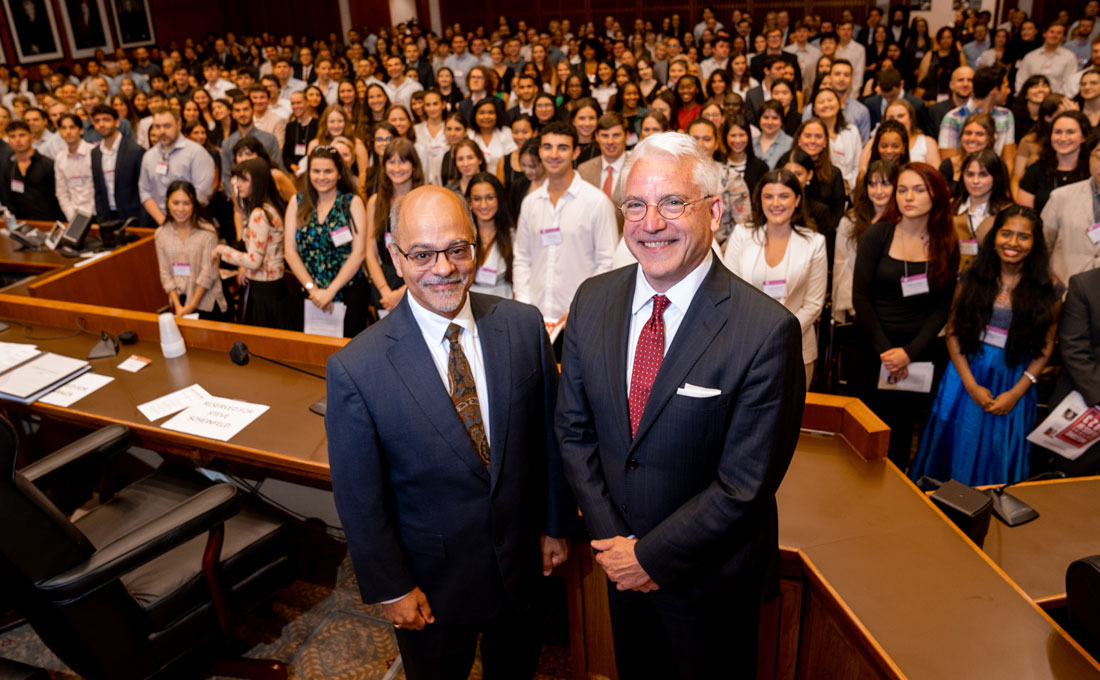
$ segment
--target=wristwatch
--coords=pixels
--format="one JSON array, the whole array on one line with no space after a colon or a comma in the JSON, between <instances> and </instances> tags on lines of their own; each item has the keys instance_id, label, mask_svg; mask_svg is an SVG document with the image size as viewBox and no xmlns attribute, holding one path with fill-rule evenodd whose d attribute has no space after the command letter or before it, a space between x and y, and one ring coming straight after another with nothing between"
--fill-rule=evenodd
<instances>
[{"instance_id":1,"label":"wristwatch","mask_svg":"<svg viewBox=\"0 0 1100 680\"><path fill-rule=\"evenodd\" d=\"M306 283L304 287L307 292L312 291L315 287L315 285L313 281L309 281L311 282Z\"/></svg>"}]
</instances>

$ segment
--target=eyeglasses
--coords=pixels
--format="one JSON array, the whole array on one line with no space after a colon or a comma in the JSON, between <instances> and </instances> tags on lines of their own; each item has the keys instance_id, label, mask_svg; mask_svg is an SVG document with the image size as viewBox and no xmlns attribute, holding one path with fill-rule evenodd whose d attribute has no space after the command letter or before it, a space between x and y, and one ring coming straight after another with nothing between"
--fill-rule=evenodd
<instances>
[{"instance_id":1,"label":"eyeglasses","mask_svg":"<svg viewBox=\"0 0 1100 680\"><path fill-rule=\"evenodd\" d=\"M417 250L407 253L395 245L395 249L416 269L422 270L434 267L440 254L443 254L452 265L465 265L472 261L475 248L475 243L462 243L439 250Z\"/></svg>"},{"instance_id":2,"label":"eyeglasses","mask_svg":"<svg viewBox=\"0 0 1100 680\"><path fill-rule=\"evenodd\" d=\"M650 207L656 207L658 214L666 220L679 219L685 212L690 205L713 197L707 195L688 202L683 197L675 196L667 196L663 198L656 204L648 204L638 199L628 199L621 204L620 209L626 220L633 222L644 220Z\"/></svg>"}]
</instances>

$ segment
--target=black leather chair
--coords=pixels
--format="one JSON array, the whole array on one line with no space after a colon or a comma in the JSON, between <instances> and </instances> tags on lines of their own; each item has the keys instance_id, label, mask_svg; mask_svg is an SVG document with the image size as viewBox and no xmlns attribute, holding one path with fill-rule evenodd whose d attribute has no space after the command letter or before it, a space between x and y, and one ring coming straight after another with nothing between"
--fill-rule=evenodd
<instances>
[{"instance_id":1,"label":"black leather chair","mask_svg":"<svg viewBox=\"0 0 1100 680\"><path fill-rule=\"evenodd\" d=\"M229 630L233 614L261 603L293 577L288 524L238 496L236 486L211 483L188 466L166 463L150 475L118 491L75 522L69 522L34 484L65 468L104 463L128 448L132 434L118 424L97 431L19 471L14 470L17 436L10 422L0 417L0 578L13 604L52 651L75 672L88 679L122 680L155 677L182 677L179 668L202 662ZM285 667L273 661L240 660L216 665L213 672L238 677L285 678Z\"/></svg>"},{"instance_id":2,"label":"black leather chair","mask_svg":"<svg viewBox=\"0 0 1100 680\"><path fill-rule=\"evenodd\" d=\"M1075 634L1084 639L1078 640L1094 655L1100 654L1100 554L1075 560L1068 566L1066 577L1066 591L1070 618L1075 626Z\"/></svg>"}]
</instances>

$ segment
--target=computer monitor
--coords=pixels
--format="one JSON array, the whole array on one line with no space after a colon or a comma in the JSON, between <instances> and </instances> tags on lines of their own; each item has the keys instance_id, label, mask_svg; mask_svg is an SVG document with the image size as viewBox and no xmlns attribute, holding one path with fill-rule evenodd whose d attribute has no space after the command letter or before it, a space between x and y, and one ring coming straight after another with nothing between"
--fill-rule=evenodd
<instances>
[{"instance_id":1,"label":"computer monitor","mask_svg":"<svg viewBox=\"0 0 1100 680\"><path fill-rule=\"evenodd\" d=\"M60 244L78 250L82 247L94 217L78 211L76 216L71 220L63 232L60 240Z\"/></svg>"}]
</instances>

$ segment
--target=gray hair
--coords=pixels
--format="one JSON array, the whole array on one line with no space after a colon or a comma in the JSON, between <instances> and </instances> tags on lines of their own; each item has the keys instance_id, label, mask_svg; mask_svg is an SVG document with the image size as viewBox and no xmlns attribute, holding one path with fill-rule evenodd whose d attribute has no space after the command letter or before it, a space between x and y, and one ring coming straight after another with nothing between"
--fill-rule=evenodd
<instances>
[{"instance_id":1,"label":"gray hair","mask_svg":"<svg viewBox=\"0 0 1100 680\"><path fill-rule=\"evenodd\" d=\"M705 196L717 196L720 192L720 172L718 166L707 152L689 135L678 132L664 132L648 136L637 145L627 158L621 176L625 183L635 163L642 159L659 157L670 158L680 162L688 162L694 165L692 177L695 184L699 186Z\"/></svg>"},{"instance_id":2,"label":"gray hair","mask_svg":"<svg viewBox=\"0 0 1100 680\"><path fill-rule=\"evenodd\" d=\"M400 218L404 203L408 194L406 194L393 202L389 214L389 221L392 239L394 244L398 244L398 230L400 223ZM478 239L477 224L467 201L461 194L456 191L451 192L461 205L464 214L471 229L471 242L476 243Z\"/></svg>"}]
</instances>

